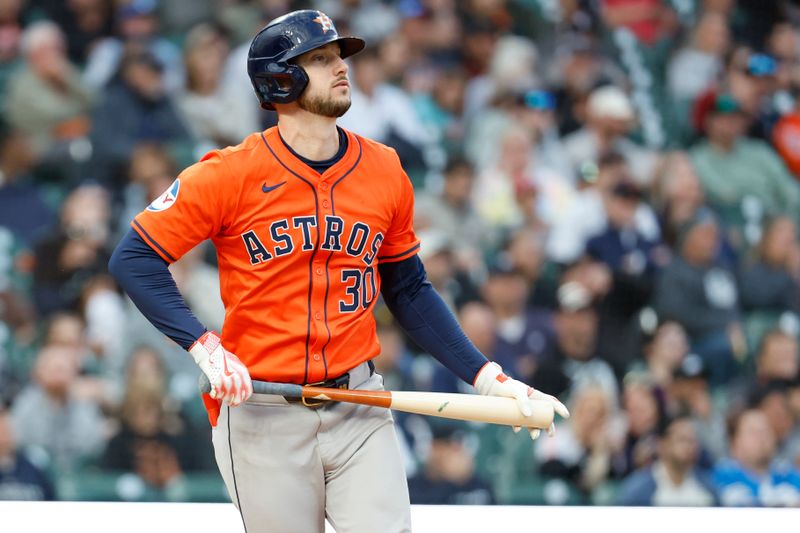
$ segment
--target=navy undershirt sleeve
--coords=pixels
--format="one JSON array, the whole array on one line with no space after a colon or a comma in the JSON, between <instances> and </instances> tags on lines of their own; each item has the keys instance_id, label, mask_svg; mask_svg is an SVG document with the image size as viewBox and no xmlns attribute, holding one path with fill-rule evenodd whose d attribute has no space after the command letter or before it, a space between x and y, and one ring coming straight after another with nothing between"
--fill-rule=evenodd
<instances>
[{"instance_id":1,"label":"navy undershirt sleeve","mask_svg":"<svg viewBox=\"0 0 800 533\"><path fill-rule=\"evenodd\" d=\"M479 351L465 335L453 314L427 279L423 264L416 254L402 261L378 265L381 278L381 292L388 307L400 325L418 345L432 355L451 371L467 383L472 384L478 372L489 360Z\"/></svg>"},{"instance_id":2,"label":"navy undershirt sleeve","mask_svg":"<svg viewBox=\"0 0 800 533\"><path fill-rule=\"evenodd\" d=\"M168 263L157 254L132 228L120 241L110 259L108 267L110 272L141 312L157 329L187 350L206 330L188 307L168 269Z\"/></svg>"}]
</instances>

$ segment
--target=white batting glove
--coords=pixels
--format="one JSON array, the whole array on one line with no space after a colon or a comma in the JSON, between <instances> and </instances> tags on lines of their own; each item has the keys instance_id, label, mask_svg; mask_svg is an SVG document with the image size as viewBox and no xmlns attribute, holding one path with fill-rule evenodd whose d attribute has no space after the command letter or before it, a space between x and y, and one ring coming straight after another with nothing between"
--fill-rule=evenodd
<instances>
[{"instance_id":1,"label":"white batting glove","mask_svg":"<svg viewBox=\"0 0 800 533\"><path fill-rule=\"evenodd\" d=\"M211 385L210 396L235 407L248 399L253 392L252 383L247 368L237 357L222 346L220 338L216 332L209 331L204 334L190 347L189 351L195 361L208 378Z\"/></svg>"},{"instance_id":2,"label":"white batting glove","mask_svg":"<svg viewBox=\"0 0 800 533\"><path fill-rule=\"evenodd\" d=\"M555 412L565 418L569 417L569 410L555 397L536 390L522 382L511 378L504 374L502 369L496 362L488 362L478 373L475 380L474 386L480 394L488 396L496 396L513 398L517 401L519 409L524 416L531 416L532 412L528 399L545 400L552 404ZM541 433L540 428L527 428L534 441ZM553 436L555 432L555 426L552 422L547 431L549 436ZM517 432L522 428L515 426L513 431Z\"/></svg>"}]
</instances>

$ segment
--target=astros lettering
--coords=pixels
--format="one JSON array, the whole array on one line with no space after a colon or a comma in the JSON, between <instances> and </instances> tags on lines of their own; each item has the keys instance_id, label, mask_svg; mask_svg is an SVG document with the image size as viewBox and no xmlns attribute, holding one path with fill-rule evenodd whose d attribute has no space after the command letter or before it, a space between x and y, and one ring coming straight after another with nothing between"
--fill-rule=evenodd
<instances>
[{"instance_id":1,"label":"astros lettering","mask_svg":"<svg viewBox=\"0 0 800 533\"><path fill-rule=\"evenodd\" d=\"M270 223L266 238L253 229L249 230L241 235L251 265L259 265L278 257L292 253L296 248L302 252L309 252L315 250L315 245L311 238L311 228L316 228L316 217L302 216L289 220L284 218ZM368 224L358 221L348 228L343 218L329 215L324 218L325 226L322 231L323 238L319 249L330 251L345 251L350 257L360 257L365 265L372 266L383 239L383 233L373 233ZM288 231L290 227L295 229L301 228L302 240L296 244Z\"/></svg>"}]
</instances>

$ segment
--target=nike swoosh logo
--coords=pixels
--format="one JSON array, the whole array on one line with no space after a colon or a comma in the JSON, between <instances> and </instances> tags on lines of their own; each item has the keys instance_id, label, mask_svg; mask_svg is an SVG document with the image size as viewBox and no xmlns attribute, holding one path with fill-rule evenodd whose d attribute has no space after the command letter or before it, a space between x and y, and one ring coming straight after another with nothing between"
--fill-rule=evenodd
<instances>
[{"instance_id":1,"label":"nike swoosh logo","mask_svg":"<svg viewBox=\"0 0 800 533\"><path fill-rule=\"evenodd\" d=\"M223 356L223 366L224 374L227 378L233 375L233 373L228 369L227 364L227 358Z\"/></svg>"},{"instance_id":2,"label":"nike swoosh logo","mask_svg":"<svg viewBox=\"0 0 800 533\"><path fill-rule=\"evenodd\" d=\"M285 181L272 186L267 186L266 183L262 184L262 192L267 193L272 191L280 187L286 183L286 181Z\"/></svg>"}]
</instances>

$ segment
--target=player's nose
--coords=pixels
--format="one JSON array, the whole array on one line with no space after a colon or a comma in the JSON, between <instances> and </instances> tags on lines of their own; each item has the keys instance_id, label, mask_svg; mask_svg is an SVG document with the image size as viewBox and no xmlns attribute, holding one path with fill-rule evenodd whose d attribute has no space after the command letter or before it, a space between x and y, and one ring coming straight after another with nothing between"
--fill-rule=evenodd
<instances>
[{"instance_id":1,"label":"player's nose","mask_svg":"<svg viewBox=\"0 0 800 533\"><path fill-rule=\"evenodd\" d=\"M337 57L334 67L334 73L338 76L345 75L349 72L349 68L347 64L343 58Z\"/></svg>"}]
</instances>

